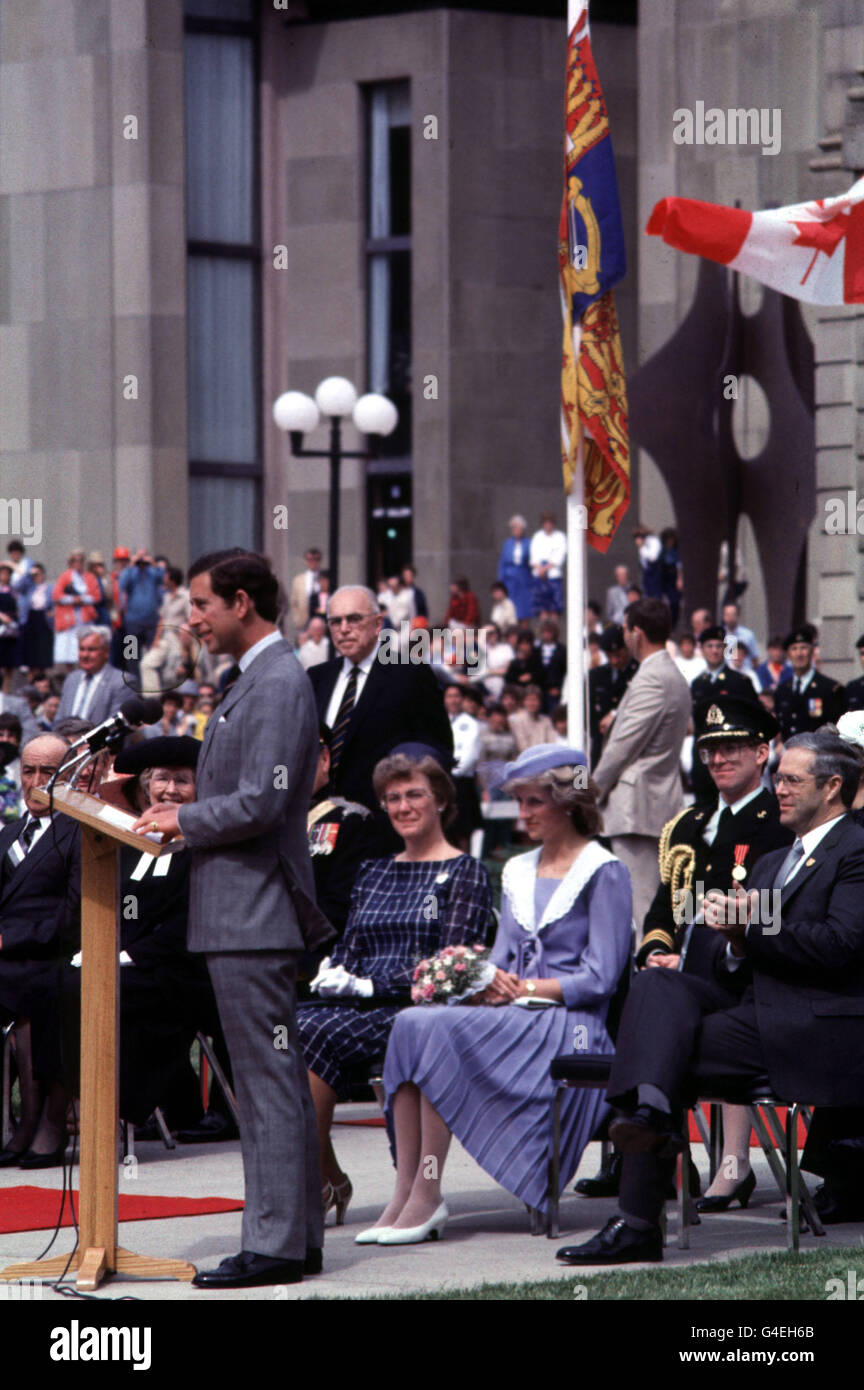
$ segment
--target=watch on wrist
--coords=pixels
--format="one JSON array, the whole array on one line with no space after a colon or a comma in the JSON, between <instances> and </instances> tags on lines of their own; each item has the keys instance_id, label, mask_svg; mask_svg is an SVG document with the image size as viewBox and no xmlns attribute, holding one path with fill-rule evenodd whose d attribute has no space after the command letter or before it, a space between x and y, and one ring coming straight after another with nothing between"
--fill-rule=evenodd
<instances>
[{"instance_id":1,"label":"watch on wrist","mask_svg":"<svg viewBox=\"0 0 864 1390\"><path fill-rule=\"evenodd\" d=\"M524 982L525 986L525 990L527 994L532 995L536 994L536 982L532 980L528 980Z\"/></svg>"}]
</instances>

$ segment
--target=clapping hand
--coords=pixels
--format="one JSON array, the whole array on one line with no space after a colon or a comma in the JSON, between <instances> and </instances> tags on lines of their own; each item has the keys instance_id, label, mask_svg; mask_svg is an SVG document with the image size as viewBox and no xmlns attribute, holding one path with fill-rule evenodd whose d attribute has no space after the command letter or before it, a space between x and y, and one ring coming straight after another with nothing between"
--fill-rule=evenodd
<instances>
[{"instance_id":1,"label":"clapping hand","mask_svg":"<svg viewBox=\"0 0 864 1390\"><path fill-rule=\"evenodd\" d=\"M740 943L744 938L751 913L758 902L758 892L753 890L736 889L728 893L713 890L707 894L704 900L704 919L706 925L724 936L729 943L734 954L741 955Z\"/></svg>"}]
</instances>

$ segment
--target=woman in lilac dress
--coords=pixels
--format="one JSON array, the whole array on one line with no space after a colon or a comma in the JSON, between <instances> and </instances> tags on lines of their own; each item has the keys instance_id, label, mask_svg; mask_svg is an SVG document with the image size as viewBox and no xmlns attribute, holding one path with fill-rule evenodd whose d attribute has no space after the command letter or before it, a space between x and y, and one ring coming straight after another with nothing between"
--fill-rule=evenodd
<instances>
[{"instance_id":1,"label":"woman in lilac dress","mask_svg":"<svg viewBox=\"0 0 864 1390\"><path fill-rule=\"evenodd\" d=\"M588 781L584 754L570 747L547 744L528 749L506 769L504 781L519 802L526 829L539 848L510 860L504 869L501 922L491 958L497 973L474 1007L416 1006L398 1015L390 1036L383 1077L396 1148L397 1188L376 1226L358 1236L358 1243L401 1244L424 1240L441 1233L448 1215L441 1196L441 1177L451 1133L496 1181L530 1206L544 1210L551 1143L552 1058L567 1051L613 1052L605 1021L610 1000L628 960L632 930L632 893L628 870L593 838L602 827L593 785ZM561 1189L570 1180L606 1106L601 1092L568 1090L562 1110Z\"/></svg>"}]
</instances>

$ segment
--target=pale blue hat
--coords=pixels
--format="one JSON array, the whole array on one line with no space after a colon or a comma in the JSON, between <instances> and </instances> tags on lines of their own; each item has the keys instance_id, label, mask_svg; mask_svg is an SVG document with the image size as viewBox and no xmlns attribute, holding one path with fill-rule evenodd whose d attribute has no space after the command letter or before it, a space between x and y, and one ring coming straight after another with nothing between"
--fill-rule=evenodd
<instances>
[{"instance_id":1,"label":"pale blue hat","mask_svg":"<svg viewBox=\"0 0 864 1390\"><path fill-rule=\"evenodd\" d=\"M565 745L545 743L524 750L514 762L507 763L493 785L499 787L516 780L532 780L551 769L564 766L574 766L589 767L585 753L577 748Z\"/></svg>"}]
</instances>

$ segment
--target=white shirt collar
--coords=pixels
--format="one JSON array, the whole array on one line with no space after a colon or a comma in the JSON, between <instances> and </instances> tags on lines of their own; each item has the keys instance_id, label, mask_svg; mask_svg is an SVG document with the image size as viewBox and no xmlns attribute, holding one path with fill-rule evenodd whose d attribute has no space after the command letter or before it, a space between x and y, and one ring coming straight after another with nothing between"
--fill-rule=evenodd
<instances>
[{"instance_id":1,"label":"white shirt collar","mask_svg":"<svg viewBox=\"0 0 864 1390\"><path fill-rule=\"evenodd\" d=\"M241 672L245 672L258 655L269 646L282 639L281 635L278 630L274 630L249 648L239 659L237 663Z\"/></svg>"},{"instance_id":2,"label":"white shirt collar","mask_svg":"<svg viewBox=\"0 0 864 1390\"><path fill-rule=\"evenodd\" d=\"M727 804L720 797L717 807L704 828L703 837L708 844L712 844L717 832L722 811L727 809ZM746 794L728 807L733 816L737 815L740 810L760 795L763 789L761 783L756 789Z\"/></svg>"},{"instance_id":3,"label":"white shirt collar","mask_svg":"<svg viewBox=\"0 0 864 1390\"><path fill-rule=\"evenodd\" d=\"M802 694L807 689L815 674L815 668L811 666L805 676L802 677L792 676L794 690L794 683L796 680L800 680L800 690Z\"/></svg>"},{"instance_id":4,"label":"white shirt collar","mask_svg":"<svg viewBox=\"0 0 864 1390\"><path fill-rule=\"evenodd\" d=\"M356 664L360 673L364 675L368 675L377 657L378 649L380 645L380 635L376 645L368 655L363 660ZM342 674L349 675L355 664L347 657L343 657L343 661Z\"/></svg>"},{"instance_id":5,"label":"white shirt collar","mask_svg":"<svg viewBox=\"0 0 864 1390\"><path fill-rule=\"evenodd\" d=\"M821 841L847 812L843 811L837 816L799 837L804 851L802 858L811 854Z\"/></svg>"}]
</instances>

